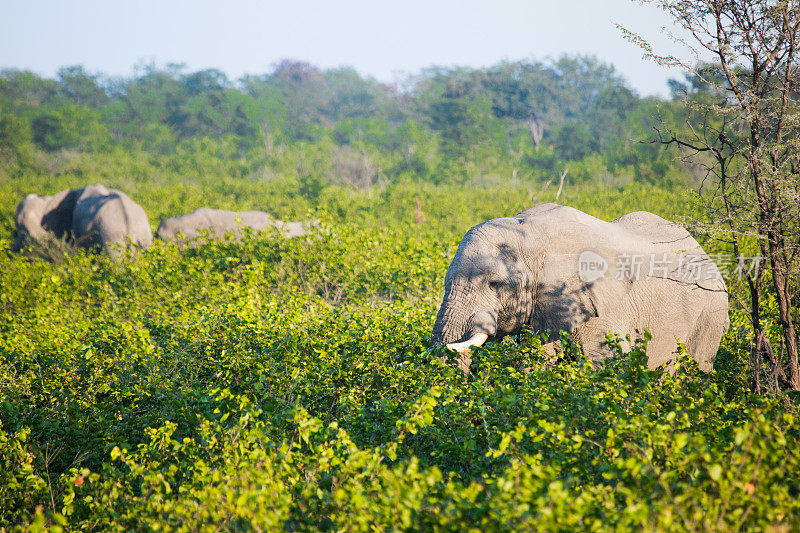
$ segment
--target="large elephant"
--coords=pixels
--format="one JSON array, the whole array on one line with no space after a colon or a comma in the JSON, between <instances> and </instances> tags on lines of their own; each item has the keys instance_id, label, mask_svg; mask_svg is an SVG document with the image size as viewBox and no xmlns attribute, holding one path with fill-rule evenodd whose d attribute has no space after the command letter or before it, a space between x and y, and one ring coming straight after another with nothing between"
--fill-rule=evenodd
<instances>
[{"instance_id":1,"label":"large elephant","mask_svg":"<svg viewBox=\"0 0 800 533\"><path fill-rule=\"evenodd\" d=\"M267 213L259 211L251 211L237 212L205 208L200 208L190 213L162 220L156 232L156 237L163 240L174 241L179 240L181 234L184 239L193 239L201 236L201 232L206 232L211 238L219 238L227 234L231 234L240 238L243 228L249 228L256 231L277 230L287 237L293 237L304 235L308 231L301 222L285 222L274 219Z\"/></svg>"},{"instance_id":2,"label":"large elephant","mask_svg":"<svg viewBox=\"0 0 800 533\"><path fill-rule=\"evenodd\" d=\"M142 208L121 191L107 188L99 183L79 189L61 191L52 196L27 195L18 206L16 214L17 238L15 249L21 249L27 239L39 240L50 234L58 238L72 238L78 244L89 249L102 249L115 258L121 251L120 245L133 244L143 248L152 244L152 232L147 215Z\"/></svg>"},{"instance_id":3,"label":"large elephant","mask_svg":"<svg viewBox=\"0 0 800 533\"><path fill-rule=\"evenodd\" d=\"M703 370L710 371L723 333L729 325L727 290L718 268L686 230L649 212L633 212L608 223L570 207L543 203L511 217L493 219L471 228L462 240L446 273L444 297L432 333L432 345L445 345L461 353L459 365L466 373L471 361L469 348L519 331L526 324L534 331L550 332L550 341L556 341L559 331L569 332L575 341L583 343L584 354L594 362L614 355L604 341L608 332L634 336L648 327L652 337L648 347L648 368L655 368L673 359L678 341L685 343L688 351Z\"/></svg>"}]
</instances>

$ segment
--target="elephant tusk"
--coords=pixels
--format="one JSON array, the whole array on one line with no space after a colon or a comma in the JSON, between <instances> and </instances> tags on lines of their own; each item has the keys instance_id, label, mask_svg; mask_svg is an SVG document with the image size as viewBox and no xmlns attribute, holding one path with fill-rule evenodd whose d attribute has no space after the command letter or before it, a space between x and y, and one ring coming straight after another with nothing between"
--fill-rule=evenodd
<instances>
[{"instance_id":1,"label":"elephant tusk","mask_svg":"<svg viewBox=\"0 0 800 533\"><path fill-rule=\"evenodd\" d=\"M456 351L460 353L468 352L470 347L475 346L482 346L487 339L488 339L488 335L484 333L477 333L466 341L458 343L451 343L446 345L447 348Z\"/></svg>"}]
</instances>

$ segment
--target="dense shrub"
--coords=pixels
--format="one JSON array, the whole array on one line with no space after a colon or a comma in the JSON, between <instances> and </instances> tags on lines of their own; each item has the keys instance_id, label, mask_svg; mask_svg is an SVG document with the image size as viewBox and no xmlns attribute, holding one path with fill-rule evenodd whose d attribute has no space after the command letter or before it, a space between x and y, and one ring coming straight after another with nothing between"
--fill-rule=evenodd
<instances>
[{"instance_id":1,"label":"dense shrub","mask_svg":"<svg viewBox=\"0 0 800 533\"><path fill-rule=\"evenodd\" d=\"M797 398L753 394L749 386L769 369L751 367L746 309L732 297L731 324L710 374L702 374L684 354L670 373L645 369L647 334L630 351L595 369L571 346L555 361L540 353L541 339L531 332L477 349L468 377L455 368L451 355L428 344L448 262L468 227L490 218L511 215L542 201L559 201L609 221L630 211L647 210L672 220L703 220L708 214L693 208L683 185L705 179L700 167L687 167L661 144L628 142L649 137L655 112L690 130L680 102L637 97L611 67L589 57L564 57L555 61L502 63L485 69L435 68L424 71L401 92L345 69L323 70L302 62L283 61L270 73L233 82L214 69L192 73L146 66L135 78L108 84L79 67L61 69L57 82L15 70L0 71L0 532L8 530L581 530L799 530L800 455ZM15 205L28 193L48 194L97 182L122 190L143 206L154 230L161 219L203 207L265 211L282 220L317 220L313 234L290 241L268 233L181 246L160 243L115 263L56 240L28 244L13 255ZM773 341L781 336L775 297L765 292L763 326ZM724 249L718 240L696 234L710 254ZM740 280L727 280L735 296L746 290ZM741 243L756 254L756 240Z\"/></svg>"},{"instance_id":2,"label":"dense shrub","mask_svg":"<svg viewBox=\"0 0 800 533\"><path fill-rule=\"evenodd\" d=\"M734 324L720 351L715 372L705 375L684 355L673 374L646 370L646 339L598 369L572 351L553 362L538 352L542 340L530 333L479 349L469 376L462 375L440 350L427 349L446 265L461 235L430 206L432 226L414 226L394 204L408 193L397 189L360 204L356 195L337 212L334 190L326 192L331 208L313 235L290 240L266 234L181 247L158 242L144 254L117 263L79 251L54 262L6 252L0 259L0 526L82 529L262 529L319 530L354 529L545 530L797 528L800 451L796 408L788 400L752 395L747 391L748 351ZM631 188L620 197L608 192L575 198L608 218L648 192ZM524 192L488 192L498 198L453 215L461 224L524 199ZM385 201L386 225L372 218ZM9 232L0 243L6 249L12 240Z\"/></svg>"}]
</instances>

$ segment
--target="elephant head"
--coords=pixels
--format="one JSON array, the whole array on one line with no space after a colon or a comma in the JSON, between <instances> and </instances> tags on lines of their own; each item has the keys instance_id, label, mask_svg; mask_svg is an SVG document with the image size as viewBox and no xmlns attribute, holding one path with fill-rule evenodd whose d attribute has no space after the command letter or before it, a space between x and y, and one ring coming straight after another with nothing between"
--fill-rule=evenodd
<instances>
[{"instance_id":1,"label":"elephant head","mask_svg":"<svg viewBox=\"0 0 800 533\"><path fill-rule=\"evenodd\" d=\"M432 345L444 345L461 352L467 351L470 346L480 346L488 339L499 338L517 331L526 323L533 312L535 278L531 258L525 257L521 243L525 236L522 229L514 219L498 219L471 228L462 240L445 277L445 294L433 328Z\"/></svg>"},{"instance_id":2,"label":"elephant head","mask_svg":"<svg viewBox=\"0 0 800 533\"><path fill-rule=\"evenodd\" d=\"M34 194L29 194L18 204L15 217L15 221L17 229L17 239L18 247L21 247L25 239L39 239L45 236L46 232L42 226L42 220L44 215L46 204L46 199Z\"/></svg>"},{"instance_id":3,"label":"elephant head","mask_svg":"<svg viewBox=\"0 0 800 533\"><path fill-rule=\"evenodd\" d=\"M48 234L54 235L58 238L62 238L71 232L73 219L73 212L77 197L74 191L64 190L52 196L39 196L35 194L29 194L18 204L15 217L17 236L14 247L17 251L22 248L28 240L38 240L47 238Z\"/></svg>"}]
</instances>

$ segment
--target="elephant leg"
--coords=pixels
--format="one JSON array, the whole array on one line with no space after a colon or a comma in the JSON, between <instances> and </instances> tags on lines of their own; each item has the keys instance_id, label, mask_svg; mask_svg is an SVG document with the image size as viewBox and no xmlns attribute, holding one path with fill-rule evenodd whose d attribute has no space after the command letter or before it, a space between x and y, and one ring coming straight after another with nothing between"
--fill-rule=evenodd
<instances>
[{"instance_id":1,"label":"elephant leg","mask_svg":"<svg viewBox=\"0 0 800 533\"><path fill-rule=\"evenodd\" d=\"M560 341L552 341L541 346L540 350L550 358L555 358L558 354L562 352L561 345Z\"/></svg>"},{"instance_id":2,"label":"elephant leg","mask_svg":"<svg viewBox=\"0 0 800 533\"><path fill-rule=\"evenodd\" d=\"M687 351L698 364L699 368L706 372L711 371L722 336L728 324L727 310L713 310L709 305L702 310L686 344Z\"/></svg>"},{"instance_id":3,"label":"elephant leg","mask_svg":"<svg viewBox=\"0 0 800 533\"><path fill-rule=\"evenodd\" d=\"M609 333L618 333L623 336L626 332L625 329L619 327L618 322L604 317L593 317L573 330L572 335L572 339L577 343L582 343L584 355L591 361L598 362L614 356L614 353L606 343L606 335ZM621 342L623 351L628 351L630 347L629 343L623 338Z\"/></svg>"},{"instance_id":4,"label":"elephant leg","mask_svg":"<svg viewBox=\"0 0 800 533\"><path fill-rule=\"evenodd\" d=\"M583 343L583 352L590 361L601 361L615 355L609 346L605 343L606 335L610 333L618 333L621 337L629 332L632 336L636 333L629 327L620 327L620 322L602 318L594 317L574 330L572 336L573 340ZM647 346L647 366L649 370L653 370L674 360L680 340L668 332L652 333L652 337ZM622 337L621 344L622 352L628 352L631 348L630 343ZM705 331L698 336L701 343L705 342ZM696 355L695 360L701 361Z\"/></svg>"},{"instance_id":5,"label":"elephant leg","mask_svg":"<svg viewBox=\"0 0 800 533\"><path fill-rule=\"evenodd\" d=\"M546 363L548 365L554 364L558 357L562 353L561 342L559 341L553 341L542 345L539 349L540 354L544 354ZM533 369L527 362L523 369L526 373L530 373Z\"/></svg>"},{"instance_id":6,"label":"elephant leg","mask_svg":"<svg viewBox=\"0 0 800 533\"><path fill-rule=\"evenodd\" d=\"M655 333L647 346L648 364L648 369L653 370L664 365L669 372L673 372L673 364L678 348L678 343L684 340L671 335L658 337Z\"/></svg>"}]
</instances>

